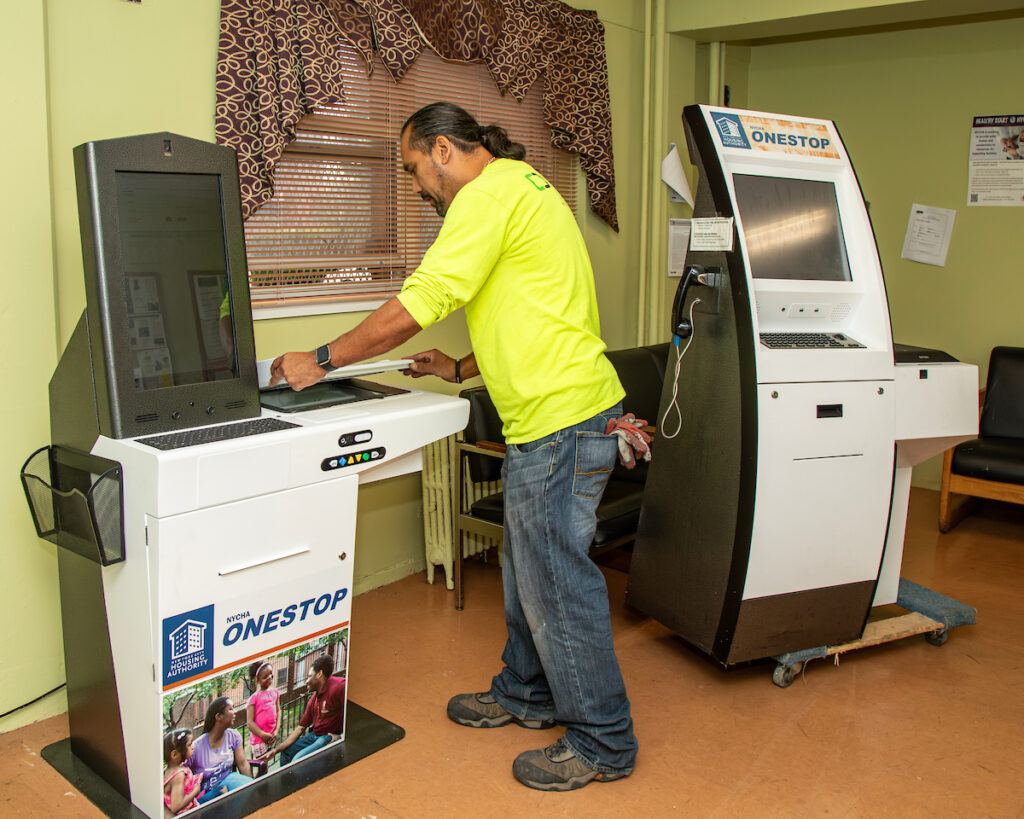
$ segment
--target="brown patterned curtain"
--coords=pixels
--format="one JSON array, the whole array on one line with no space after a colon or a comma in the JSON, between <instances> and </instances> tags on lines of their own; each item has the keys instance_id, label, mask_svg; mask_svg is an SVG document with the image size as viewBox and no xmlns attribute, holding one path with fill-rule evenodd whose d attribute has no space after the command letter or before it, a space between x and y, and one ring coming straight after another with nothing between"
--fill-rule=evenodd
<instances>
[{"instance_id":1,"label":"brown patterned curtain","mask_svg":"<svg viewBox=\"0 0 1024 819\"><path fill-rule=\"evenodd\" d=\"M592 209L617 232L610 112L603 27L594 12L573 9L559 0L222 0L220 47L217 75L217 140L238 150L243 194L243 213L247 216L271 196L273 166L301 117L317 106L337 101L342 94L336 52L340 34L362 53L369 67L375 52L396 83L427 46L449 61L486 63L500 92L521 101L533 84L543 76L545 116L555 146L579 155Z\"/></svg>"}]
</instances>

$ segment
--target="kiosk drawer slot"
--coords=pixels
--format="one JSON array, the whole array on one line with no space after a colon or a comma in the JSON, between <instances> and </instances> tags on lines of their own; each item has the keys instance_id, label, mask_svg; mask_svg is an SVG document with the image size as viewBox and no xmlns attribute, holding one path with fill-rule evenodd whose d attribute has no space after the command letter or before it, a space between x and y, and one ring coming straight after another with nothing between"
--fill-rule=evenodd
<instances>
[{"instance_id":1,"label":"kiosk drawer slot","mask_svg":"<svg viewBox=\"0 0 1024 819\"><path fill-rule=\"evenodd\" d=\"M285 552L269 556L259 559L219 569L218 575L223 576L265 565L274 562L302 554L306 554L310 552L309 547L296 547Z\"/></svg>"}]
</instances>

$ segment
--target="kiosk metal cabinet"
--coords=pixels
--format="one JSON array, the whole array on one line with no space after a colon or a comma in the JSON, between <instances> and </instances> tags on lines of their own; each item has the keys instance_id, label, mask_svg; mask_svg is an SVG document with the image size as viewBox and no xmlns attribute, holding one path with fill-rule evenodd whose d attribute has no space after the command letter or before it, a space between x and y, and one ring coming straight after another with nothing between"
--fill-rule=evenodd
<instances>
[{"instance_id":1,"label":"kiosk metal cabinet","mask_svg":"<svg viewBox=\"0 0 1024 819\"><path fill-rule=\"evenodd\" d=\"M82 145L75 151L88 304L51 381L51 445L31 456L22 474L40 535L57 541L71 746L61 773L89 770L113 796L105 809L164 815L162 766L168 704L256 661L271 659L302 646L311 653L348 641L359 486L421 469L421 446L464 428L469 412L466 400L433 393L343 382L324 383L302 411L286 412L260 407L234 151L170 134L154 134ZM278 777L277 766L247 786L218 797L233 815L242 815L310 781L308 770L328 772L402 737L401 728L392 727L374 748L319 751L334 767L296 761L306 774ZM335 652L335 673L347 675L348 650ZM350 720L343 714L339 745L344 745Z\"/></svg>"},{"instance_id":2,"label":"kiosk metal cabinet","mask_svg":"<svg viewBox=\"0 0 1024 819\"><path fill-rule=\"evenodd\" d=\"M721 238L687 254L691 272L681 281L673 316L678 352L670 355L662 401L656 457L651 464L626 598L725 666L795 649L846 641L861 634L875 594L889 523L895 463L894 359L886 293L869 217L854 170L835 125L829 121L692 105L682 114L691 158L701 171L694 216L694 235L704 230L702 219L717 219ZM684 343L690 344L678 370L671 365Z\"/></svg>"}]
</instances>

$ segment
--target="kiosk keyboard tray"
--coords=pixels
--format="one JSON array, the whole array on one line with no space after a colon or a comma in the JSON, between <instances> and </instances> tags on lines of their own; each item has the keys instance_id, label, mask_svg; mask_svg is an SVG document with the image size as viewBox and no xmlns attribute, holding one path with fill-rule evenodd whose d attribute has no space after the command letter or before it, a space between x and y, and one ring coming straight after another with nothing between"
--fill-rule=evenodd
<instances>
[{"instance_id":1,"label":"kiosk keyboard tray","mask_svg":"<svg viewBox=\"0 0 1024 819\"><path fill-rule=\"evenodd\" d=\"M840 348L864 348L864 345L841 333L828 333L800 332L798 333L760 333L759 337L762 344L772 349L817 349Z\"/></svg>"},{"instance_id":2,"label":"kiosk keyboard tray","mask_svg":"<svg viewBox=\"0 0 1024 819\"><path fill-rule=\"evenodd\" d=\"M252 419L240 422L192 429L146 438L138 438L137 442L162 450L168 450L272 432L296 427L299 425L275 418L270 417Z\"/></svg>"}]
</instances>

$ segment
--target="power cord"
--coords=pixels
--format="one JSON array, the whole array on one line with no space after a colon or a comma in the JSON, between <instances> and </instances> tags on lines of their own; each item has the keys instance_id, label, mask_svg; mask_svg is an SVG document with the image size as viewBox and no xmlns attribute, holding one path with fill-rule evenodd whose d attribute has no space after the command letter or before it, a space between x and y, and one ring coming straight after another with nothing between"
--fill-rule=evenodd
<instances>
[{"instance_id":1,"label":"power cord","mask_svg":"<svg viewBox=\"0 0 1024 819\"><path fill-rule=\"evenodd\" d=\"M52 694L64 687L65 687L66 683L61 683L61 684L30 701L11 709L0 715L0 720L39 701Z\"/></svg>"}]
</instances>

